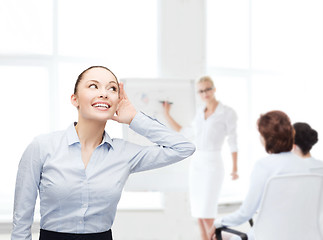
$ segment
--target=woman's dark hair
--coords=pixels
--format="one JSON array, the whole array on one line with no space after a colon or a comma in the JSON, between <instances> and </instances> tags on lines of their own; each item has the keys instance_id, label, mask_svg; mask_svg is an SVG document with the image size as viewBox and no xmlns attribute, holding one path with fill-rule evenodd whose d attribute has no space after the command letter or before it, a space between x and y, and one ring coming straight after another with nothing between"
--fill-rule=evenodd
<instances>
[{"instance_id":1,"label":"woman's dark hair","mask_svg":"<svg viewBox=\"0 0 323 240\"><path fill-rule=\"evenodd\" d=\"M83 77L84 74L89 70L95 68L101 68L105 69L111 73L115 78L118 84L118 80L116 76L111 70L106 67L102 66L92 66L88 68L83 71L78 77L75 84L74 89L74 94L76 94L78 89L78 86Z\"/></svg>"},{"instance_id":2,"label":"woman's dark hair","mask_svg":"<svg viewBox=\"0 0 323 240\"><path fill-rule=\"evenodd\" d=\"M265 141L265 148L268 153L278 153L291 151L293 147L294 137L294 130L289 118L284 112L280 111L271 111L263 115L262 114L258 120L258 129L261 135Z\"/></svg>"},{"instance_id":3,"label":"woman's dark hair","mask_svg":"<svg viewBox=\"0 0 323 240\"><path fill-rule=\"evenodd\" d=\"M316 144L318 140L318 134L316 130L312 129L310 125L306 123L302 122L296 122L298 123L294 123L293 126L295 130L295 143L301 150L304 156L305 155L311 150L312 146Z\"/></svg>"}]
</instances>

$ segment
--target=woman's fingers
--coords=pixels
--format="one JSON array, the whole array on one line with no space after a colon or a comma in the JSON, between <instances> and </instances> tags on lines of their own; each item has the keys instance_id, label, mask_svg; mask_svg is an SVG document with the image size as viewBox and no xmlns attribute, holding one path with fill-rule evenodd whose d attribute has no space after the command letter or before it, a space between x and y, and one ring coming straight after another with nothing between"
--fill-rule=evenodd
<instances>
[{"instance_id":1,"label":"woman's fingers","mask_svg":"<svg viewBox=\"0 0 323 240\"><path fill-rule=\"evenodd\" d=\"M235 180L239 178L239 176L236 172L232 172L231 174L232 178L232 180Z\"/></svg>"},{"instance_id":2,"label":"woman's fingers","mask_svg":"<svg viewBox=\"0 0 323 240\"><path fill-rule=\"evenodd\" d=\"M117 116L112 116L111 120L113 120L119 122L119 117Z\"/></svg>"},{"instance_id":3,"label":"woman's fingers","mask_svg":"<svg viewBox=\"0 0 323 240\"><path fill-rule=\"evenodd\" d=\"M120 99L127 99L128 100L127 94L126 93L124 89L124 83L120 82L119 84L120 90Z\"/></svg>"},{"instance_id":4,"label":"woman's fingers","mask_svg":"<svg viewBox=\"0 0 323 240\"><path fill-rule=\"evenodd\" d=\"M124 86L122 82L120 82L119 85L119 90L120 88L119 95L119 99L123 99L124 97Z\"/></svg>"}]
</instances>

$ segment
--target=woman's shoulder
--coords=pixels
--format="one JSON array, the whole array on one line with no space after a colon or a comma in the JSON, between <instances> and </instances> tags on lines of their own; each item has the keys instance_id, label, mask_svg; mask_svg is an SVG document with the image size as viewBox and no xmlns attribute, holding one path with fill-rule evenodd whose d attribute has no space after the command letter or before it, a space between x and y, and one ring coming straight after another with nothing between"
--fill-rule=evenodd
<instances>
[{"instance_id":1,"label":"woman's shoulder","mask_svg":"<svg viewBox=\"0 0 323 240\"><path fill-rule=\"evenodd\" d=\"M196 109L196 115L200 115L204 113L206 106L204 105L199 105L201 106L197 106Z\"/></svg>"},{"instance_id":2,"label":"woman's shoulder","mask_svg":"<svg viewBox=\"0 0 323 240\"><path fill-rule=\"evenodd\" d=\"M228 114L234 114L235 116L236 112L233 107L230 106L222 103L223 102L219 101L219 106L222 110L223 111Z\"/></svg>"},{"instance_id":3,"label":"woman's shoulder","mask_svg":"<svg viewBox=\"0 0 323 240\"><path fill-rule=\"evenodd\" d=\"M269 164L272 159L272 158L271 154L269 154L267 155L262 157L255 161L254 166L256 168L263 167L268 168L265 166Z\"/></svg>"},{"instance_id":4,"label":"woman's shoulder","mask_svg":"<svg viewBox=\"0 0 323 240\"><path fill-rule=\"evenodd\" d=\"M313 168L317 167L322 168L323 166L323 161L315 158L313 157L311 157L307 159L308 163L309 161L310 167L315 167Z\"/></svg>"},{"instance_id":5,"label":"woman's shoulder","mask_svg":"<svg viewBox=\"0 0 323 240\"><path fill-rule=\"evenodd\" d=\"M111 138L111 141L113 149L117 151L123 152L125 151L138 150L144 147L143 145L139 145L138 142L132 141L126 139L120 138Z\"/></svg>"},{"instance_id":6,"label":"woman's shoulder","mask_svg":"<svg viewBox=\"0 0 323 240\"><path fill-rule=\"evenodd\" d=\"M67 128L69 129L62 130L58 130L46 133L43 133L36 136L34 138L32 141L32 143L36 143L40 145L40 146L45 145L47 145L51 143L56 144L61 143L64 138L66 138L71 127Z\"/></svg>"},{"instance_id":7,"label":"woman's shoulder","mask_svg":"<svg viewBox=\"0 0 323 240\"><path fill-rule=\"evenodd\" d=\"M263 168L268 169L269 172L279 172L283 173L292 172L297 172L302 170L300 169L307 169L308 164L307 163L304 159L299 157L295 154L291 152L280 152L282 153L269 154L265 157L261 159L258 160L258 166Z\"/></svg>"},{"instance_id":8,"label":"woman's shoulder","mask_svg":"<svg viewBox=\"0 0 323 240\"><path fill-rule=\"evenodd\" d=\"M193 121L193 123L197 123L195 122L200 121L204 119L204 115L205 107L207 107L203 105L201 106L197 106L196 108L195 115Z\"/></svg>"},{"instance_id":9,"label":"woman's shoulder","mask_svg":"<svg viewBox=\"0 0 323 240\"><path fill-rule=\"evenodd\" d=\"M295 161L296 158L296 160L301 159L298 156L293 153L289 151L288 152L284 152L268 154L267 156L262 158L263 163L264 162L268 161L272 161L276 160L279 161L283 159L287 160L291 160Z\"/></svg>"},{"instance_id":10,"label":"woman's shoulder","mask_svg":"<svg viewBox=\"0 0 323 240\"><path fill-rule=\"evenodd\" d=\"M268 167L273 166L277 166L277 162L278 163L285 161L295 161L295 158L297 161L298 157L296 155L291 152L281 152L283 153L279 153L269 154L257 160L256 163L258 166L262 165L268 168Z\"/></svg>"}]
</instances>

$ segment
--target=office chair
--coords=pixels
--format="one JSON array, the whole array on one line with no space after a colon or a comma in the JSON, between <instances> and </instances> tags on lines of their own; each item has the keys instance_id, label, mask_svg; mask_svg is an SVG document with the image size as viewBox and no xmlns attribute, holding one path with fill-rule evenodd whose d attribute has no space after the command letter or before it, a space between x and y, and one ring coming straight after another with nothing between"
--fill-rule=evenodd
<instances>
[{"instance_id":1,"label":"office chair","mask_svg":"<svg viewBox=\"0 0 323 240\"><path fill-rule=\"evenodd\" d=\"M323 175L317 174L294 174L292 175L286 175L276 176L272 178L267 182L261 204L260 205L258 217L254 225L254 235L256 240L287 240L285 239L302 240L306 239L315 240L323 240ZM217 240L222 240L221 231L227 231L238 235L242 233L235 230L233 232L228 228L220 228L216 230ZM246 240L249 238L245 235L241 235L242 240Z\"/></svg>"},{"instance_id":2,"label":"office chair","mask_svg":"<svg viewBox=\"0 0 323 240\"><path fill-rule=\"evenodd\" d=\"M323 175L323 167L317 167L315 168L311 168L310 171L312 173L319 174Z\"/></svg>"}]
</instances>

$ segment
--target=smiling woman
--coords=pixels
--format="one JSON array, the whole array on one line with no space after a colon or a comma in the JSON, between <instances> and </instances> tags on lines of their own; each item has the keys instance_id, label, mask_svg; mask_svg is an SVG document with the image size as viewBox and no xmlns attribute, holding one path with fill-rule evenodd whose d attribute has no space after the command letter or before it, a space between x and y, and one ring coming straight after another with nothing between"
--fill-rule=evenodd
<instances>
[{"instance_id":1,"label":"smiling woman","mask_svg":"<svg viewBox=\"0 0 323 240\"><path fill-rule=\"evenodd\" d=\"M114 113L115 113L119 98L119 86L118 81L115 75L107 68L100 66L94 66L87 69L80 74L76 82L74 89L74 93L71 98L72 103L78 110L79 114L78 121L79 123L98 118L97 120L101 119L102 123L105 126L106 121L113 118Z\"/></svg>"},{"instance_id":2,"label":"smiling woman","mask_svg":"<svg viewBox=\"0 0 323 240\"><path fill-rule=\"evenodd\" d=\"M37 195L39 191L41 216L40 227L40 240L56 239L58 240L77 235L78 239L90 240L95 239L107 240L112 238L111 229L123 188L129 175L133 173L162 167L182 160L193 154L196 147L180 134L167 128L159 122L136 110L128 99L122 83L118 84L117 78L109 69L99 66L95 66L87 69L80 74L75 85L75 90L71 98L72 103L78 110L78 122L74 123L66 131L60 131L36 137L27 148L22 157L19 165L16 184L12 240L21 239L30 239L32 222ZM128 124L131 129L147 138L156 145L150 146L142 146L119 139L111 139L105 130L107 120L113 120L120 123Z\"/></svg>"},{"instance_id":3,"label":"smiling woman","mask_svg":"<svg viewBox=\"0 0 323 240\"><path fill-rule=\"evenodd\" d=\"M0 14L0 79L2 86L0 90L0 97L1 103L2 115L0 127L1 136L0 141L2 147L0 153L1 159L7 163L0 170L1 191L0 196L0 222L11 223L13 211L14 190L17 168L22 153L35 135L65 129L73 120L77 120L77 114L72 105L68 104L76 78L83 69L94 64L107 64L118 72L118 77L130 76L135 77L155 77L157 73L157 0L124 0L120 1L106 0L81 1L75 0L68 1L58 0L31 0L27 3L21 0L1 1ZM108 121L107 129L111 137L122 137L122 126L114 121ZM39 207L36 203L35 210L35 221L38 221ZM2 228L2 232L11 232L11 224L10 227ZM15 88L13 97L13 91L8 91L10 86ZM118 37L111 37L112 32ZM140 62L141 67L133 62ZM111 31L101 31L107 28ZM72 19L70 12L74 12Z\"/></svg>"}]
</instances>

